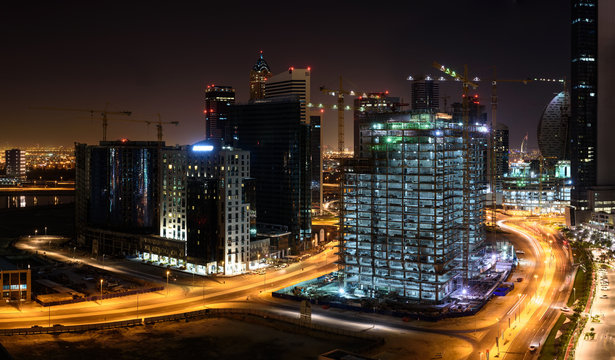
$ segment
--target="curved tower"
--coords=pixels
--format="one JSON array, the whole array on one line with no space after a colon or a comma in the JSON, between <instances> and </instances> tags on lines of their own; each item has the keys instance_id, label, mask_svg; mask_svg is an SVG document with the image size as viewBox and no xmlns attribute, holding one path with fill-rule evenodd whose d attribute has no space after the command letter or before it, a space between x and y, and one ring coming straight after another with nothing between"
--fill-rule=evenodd
<instances>
[{"instance_id":1,"label":"curved tower","mask_svg":"<svg viewBox=\"0 0 615 360\"><path fill-rule=\"evenodd\" d=\"M262 51L260 51L260 55L256 63L253 67L250 72L250 102L257 100L265 98L265 84L266 80L272 76L269 66L263 57Z\"/></svg>"},{"instance_id":2,"label":"curved tower","mask_svg":"<svg viewBox=\"0 0 615 360\"><path fill-rule=\"evenodd\" d=\"M537 133L538 146L542 155L548 163L553 164L558 161L566 158L566 144L568 119L570 115L569 102L570 104L570 98L568 93L561 92L552 99L543 112L538 126Z\"/></svg>"}]
</instances>

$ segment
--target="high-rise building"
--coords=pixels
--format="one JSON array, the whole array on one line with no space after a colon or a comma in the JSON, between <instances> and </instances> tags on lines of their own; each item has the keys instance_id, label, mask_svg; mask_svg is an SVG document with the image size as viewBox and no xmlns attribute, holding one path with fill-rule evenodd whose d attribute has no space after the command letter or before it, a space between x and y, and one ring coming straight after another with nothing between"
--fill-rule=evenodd
<instances>
[{"instance_id":1,"label":"high-rise building","mask_svg":"<svg viewBox=\"0 0 615 360\"><path fill-rule=\"evenodd\" d=\"M359 130L362 124L374 121L378 116L377 114L391 114L399 111L404 104L402 104L399 97L390 97L387 90L387 92L380 92L370 93L365 96L360 96L354 99L354 153L356 157L361 152L361 148Z\"/></svg>"},{"instance_id":2,"label":"high-rise building","mask_svg":"<svg viewBox=\"0 0 615 360\"><path fill-rule=\"evenodd\" d=\"M188 154L188 194L187 203L188 225L188 255L204 259L207 264L207 273L220 271L227 275L239 274L248 270L250 258L250 223L249 204L245 202L244 181L249 178L250 168L250 152L223 145L219 142L205 141L193 145Z\"/></svg>"},{"instance_id":3,"label":"high-rise building","mask_svg":"<svg viewBox=\"0 0 615 360\"><path fill-rule=\"evenodd\" d=\"M235 90L229 86L224 86L208 85L205 91L205 105L206 135L207 139L221 139L227 144L232 144L235 131L228 120L228 107L235 103Z\"/></svg>"},{"instance_id":4,"label":"high-rise building","mask_svg":"<svg viewBox=\"0 0 615 360\"><path fill-rule=\"evenodd\" d=\"M484 199L485 185L481 178L485 170L484 153L486 149L487 131L483 126L471 126L468 157L464 156L463 128L449 116L427 112L412 112L408 114L393 114L386 120L362 125L360 131L363 148L361 157L343 161L342 196L340 218L340 261L345 281L361 289L369 296L381 289L387 289L407 298L431 302L441 302L483 270L482 247L485 238L484 219ZM464 194L464 172L468 165L468 183Z\"/></svg>"},{"instance_id":5,"label":"high-rise building","mask_svg":"<svg viewBox=\"0 0 615 360\"><path fill-rule=\"evenodd\" d=\"M586 210L588 206L587 189L597 184L597 94L598 90L597 75L597 32L598 0L572 0L571 25L571 79L570 83L571 107L571 114L568 127L570 139L570 154L573 189L571 193L571 205L580 210Z\"/></svg>"},{"instance_id":6,"label":"high-rise building","mask_svg":"<svg viewBox=\"0 0 615 360\"><path fill-rule=\"evenodd\" d=\"M607 0L600 0L598 5L600 8L598 15L598 93L598 133L597 137L598 145L598 157L597 161L598 165L598 177L597 184L600 186L615 186L615 167L613 163L612 155L615 154L615 141L613 141L612 134L615 133L615 109L613 105L613 99L615 99L615 70L613 66L615 63L615 25L615 2Z\"/></svg>"},{"instance_id":7,"label":"high-rise building","mask_svg":"<svg viewBox=\"0 0 615 360\"><path fill-rule=\"evenodd\" d=\"M250 72L250 79L249 83L250 91L250 101L260 100L265 98L265 83L272 75L270 68L266 61L264 60L262 51L261 50L260 55L255 64L252 68Z\"/></svg>"},{"instance_id":8,"label":"high-rise building","mask_svg":"<svg viewBox=\"0 0 615 360\"><path fill-rule=\"evenodd\" d=\"M412 110L421 110L430 109L439 110L439 83L429 76L425 76L417 79L413 80L411 88L412 100Z\"/></svg>"},{"instance_id":9,"label":"high-rise building","mask_svg":"<svg viewBox=\"0 0 615 360\"><path fill-rule=\"evenodd\" d=\"M159 224L160 229L159 234L161 237L183 241L187 240L186 234L187 230L186 221L186 184L187 162L186 149L182 147L169 148L161 149L161 162L160 201Z\"/></svg>"},{"instance_id":10,"label":"high-rise building","mask_svg":"<svg viewBox=\"0 0 615 360\"><path fill-rule=\"evenodd\" d=\"M286 98L290 96L295 96L299 99L301 114L301 121L304 123L309 123L308 104L310 104L310 88L311 70L309 67L305 69L295 69L294 67L290 67L287 72L276 74L266 81L265 86L265 99L270 99L270 100Z\"/></svg>"},{"instance_id":11,"label":"high-rise building","mask_svg":"<svg viewBox=\"0 0 615 360\"><path fill-rule=\"evenodd\" d=\"M502 190L502 179L504 175L508 173L509 169L509 130L508 126L502 123L497 123L494 135L494 149L496 162L495 167L496 175L495 173L496 189L498 190Z\"/></svg>"},{"instance_id":12,"label":"high-rise building","mask_svg":"<svg viewBox=\"0 0 615 360\"><path fill-rule=\"evenodd\" d=\"M289 240L294 251L309 248L311 237L311 176L312 172L311 161L310 126L303 121L303 103L295 96L284 99L274 100L260 100L251 104L233 105L230 110L231 118L238 130L238 146L251 154L251 176L256 183L256 206L257 226L280 225L290 233Z\"/></svg>"},{"instance_id":13,"label":"high-rise building","mask_svg":"<svg viewBox=\"0 0 615 360\"><path fill-rule=\"evenodd\" d=\"M545 164L550 168L556 164L557 162L566 158L567 132L569 113L569 103L570 99L568 93L561 92L553 98L544 110L539 123L537 131L537 136L538 144L542 157L544 157Z\"/></svg>"},{"instance_id":14,"label":"high-rise building","mask_svg":"<svg viewBox=\"0 0 615 360\"><path fill-rule=\"evenodd\" d=\"M10 149L5 151L5 161L6 177L15 178L26 179L26 164L25 151L18 149Z\"/></svg>"},{"instance_id":15,"label":"high-rise building","mask_svg":"<svg viewBox=\"0 0 615 360\"><path fill-rule=\"evenodd\" d=\"M321 125L322 115L310 115L311 141L311 177L312 199L313 202L318 201L319 206L322 206L322 169L323 165L322 152L322 132Z\"/></svg>"},{"instance_id":16,"label":"high-rise building","mask_svg":"<svg viewBox=\"0 0 615 360\"><path fill-rule=\"evenodd\" d=\"M475 125L487 125L487 113L484 105L480 103L480 97L476 94L468 97L468 115L469 123ZM459 102L456 102L451 105L453 120L461 122L463 121L463 104Z\"/></svg>"}]
</instances>

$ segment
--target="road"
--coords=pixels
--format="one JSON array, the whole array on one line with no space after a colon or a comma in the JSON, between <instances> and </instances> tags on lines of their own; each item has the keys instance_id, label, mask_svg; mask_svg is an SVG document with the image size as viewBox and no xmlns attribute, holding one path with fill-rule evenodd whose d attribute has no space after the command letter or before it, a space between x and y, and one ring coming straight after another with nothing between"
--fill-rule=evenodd
<instances>
[{"instance_id":1,"label":"road","mask_svg":"<svg viewBox=\"0 0 615 360\"><path fill-rule=\"evenodd\" d=\"M511 341L511 344L503 357L507 359L526 359L537 358L539 351L532 353L528 351L529 344L542 344L548 335L551 328L561 313L560 307L564 306L569 296L572 283L572 267L570 253L563 243L562 238L557 236L550 228L540 222L535 225L528 226L527 221L514 218L500 224L505 230L519 233L523 232L526 236L532 238L529 243L534 245L527 247L519 247L527 254L533 254L532 259L534 264L533 274L530 278L531 282L524 292L527 300L526 304L520 306L527 306L527 302L532 302L536 307L529 321L525 326L523 331L519 331ZM549 286L541 297L532 301L532 297L545 286ZM545 277L546 273L552 273L552 279L546 281ZM487 341L497 335L497 331L487 336ZM542 242L542 246L538 245L540 238L546 239ZM545 253L544 247L548 247Z\"/></svg>"},{"instance_id":2,"label":"road","mask_svg":"<svg viewBox=\"0 0 615 360\"><path fill-rule=\"evenodd\" d=\"M415 322L402 322L399 318L313 307L313 321L333 324L350 329L386 334L399 334L401 330L419 339L427 334L436 334L449 336L467 343L471 348L466 359L484 359L485 350L495 348L495 339L508 325L508 318L512 319L513 330L505 330L507 341L502 343L502 357L509 359L530 359L536 356L527 350L530 343L541 341L547 336L550 327L559 314L559 309L566 300L571 279L570 255L550 229L540 222L533 224L522 218L508 218L499 224L513 234L511 240L517 248L525 252L520 268L525 282L504 299L494 299L475 316L433 323ZM0 328L13 328L59 324L70 325L122 320L184 312L209 307L248 307L273 311L287 315L298 316L298 303L271 298L269 292L336 270L332 248L282 270L269 271L264 275L246 275L229 278L203 278L177 272L178 282L171 285L168 297L165 291L128 297L44 308L35 304L25 305L21 312L6 307L0 311ZM107 260L105 265L96 260L85 257L78 257L79 261L109 270L160 282L162 269L124 261L116 262ZM72 261L72 255L44 248L49 242L41 237L34 237L17 243L20 248L32 251L45 249L49 257L64 261ZM538 240L543 238L549 238L552 242Z\"/></svg>"}]
</instances>

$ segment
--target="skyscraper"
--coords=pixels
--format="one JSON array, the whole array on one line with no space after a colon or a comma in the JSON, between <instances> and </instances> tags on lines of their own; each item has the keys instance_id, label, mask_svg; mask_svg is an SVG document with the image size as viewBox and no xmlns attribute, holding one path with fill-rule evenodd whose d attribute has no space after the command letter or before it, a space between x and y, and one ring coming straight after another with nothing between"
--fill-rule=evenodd
<instances>
[{"instance_id":1,"label":"skyscraper","mask_svg":"<svg viewBox=\"0 0 615 360\"><path fill-rule=\"evenodd\" d=\"M484 197L485 185L482 181L485 166L483 153L487 139L484 127L470 126L470 149L468 157L464 156L463 128L448 116L443 117L432 112L412 112L408 114L393 114L386 120L362 125L360 131L363 147L360 157L343 161L342 199L340 217L340 261L346 282L358 285L370 296L380 289L388 289L408 298L431 302L441 302L470 278L479 274L481 265L481 246L485 239L484 220ZM466 158L469 168L466 201L464 205L464 171ZM465 215L469 223L464 224Z\"/></svg>"},{"instance_id":2,"label":"skyscraper","mask_svg":"<svg viewBox=\"0 0 615 360\"><path fill-rule=\"evenodd\" d=\"M249 204L245 202L244 181L250 175L250 156L249 152L228 146L222 146L221 142L205 141L193 145L188 153L188 191L187 208L188 220L188 255L203 258L208 265L207 273L216 272L220 269L226 275L238 274L247 271L250 258L250 225Z\"/></svg>"},{"instance_id":3,"label":"skyscraper","mask_svg":"<svg viewBox=\"0 0 615 360\"><path fill-rule=\"evenodd\" d=\"M251 176L256 182L257 226L280 225L290 232L290 246L295 250L307 249L311 238L311 167L310 126L302 121L302 104L296 96L291 96L284 99L274 100L260 100L250 104L235 105L231 107L231 118L238 130L238 146L251 154Z\"/></svg>"},{"instance_id":4,"label":"skyscraper","mask_svg":"<svg viewBox=\"0 0 615 360\"><path fill-rule=\"evenodd\" d=\"M207 86L205 93L205 105L206 135L206 139L222 139L225 143L230 144L233 142L234 130L228 120L228 110L229 106L235 103L235 90L229 86L217 86L212 84Z\"/></svg>"},{"instance_id":5,"label":"skyscraper","mask_svg":"<svg viewBox=\"0 0 615 360\"><path fill-rule=\"evenodd\" d=\"M301 121L304 123L309 123L309 117L307 105L310 103L310 88L311 70L309 67L305 69L295 69L294 67L290 67L287 72L280 73L275 75L266 81L265 86L265 99L282 99L291 96L295 96L299 99L301 114Z\"/></svg>"},{"instance_id":6,"label":"skyscraper","mask_svg":"<svg viewBox=\"0 0 615 360\"><path fill-rule=\"evenodd\" d=\"M322 169L323 165L322 158L322 132L321 125L322 115L310 115L311 147L311 177L312 199L313 202L318 202L319 206L322 206L323 197L322 196Z\"/></svg>"},{"instance_id":7,"label":"skyscraper","mask_svg":"<svg viewBox=\"0 0 615 360\"><path fill-rule=\"evenodd\" d=\"M5 150L5 156L6 176L8 177L26 179L26 164L25 151L18 149L11 149L9 150Z\"/></svg>"},{"instance_id":8,"label":"skyscraper","mask_svg":"<svg viewBox=\"0 0 615 360\"><path fill-rule=\"evenodd\" d=\"M615 109L613 105L613 99L615 99L615 70L613 64L615 64L615 25L615 2L607 0L602 0L599 2L600 10L598 17L598 76L599 80L598 87L598 133L597 137L598 145L598 185L603 186L615 186L615 166L613 166L613 160L611 155L615 154L615 141L613 141L612 134L615 133Z\"/></svg>"},{"instance_id":9,"label":"skyscraper","mask_svg":"<svg viewBox=\"0 0 615 360\"><path fill-rule=\"evenodd\" d=\"M266 61L264 60L262 51L261 50L260 55L255 64L252 68L250 72L250 79L249 83L250 91L250 101L260 100L265 98L265 83L272 75L270 68Z\"/></svg>"},{"instance_id":10,"label":"skyscraper","mask_svg":"<svg viewBox=\"0 0 615 360\"><path fill-rule=\"evenodd\" d=\"M571 174L573 189L571 193L571 205L580 210L588 209L587 189L596 185L597 177L597 93L598 89L597 76L597 28L598 0L572 0L571 33L571 79L570 83L571 93L571 115L569 123Z\"/></svg>"},{"instance_id":11,"label":"skyscraper","mask_svg":"<svg viewBox=\"0 0 615 360\"><path fill-rule=\"evenodd\" d=\"M497 190L502 190L502 182L503 176L509 172L509 130L508 126L502 123L497 123L494 135L494 148L496 161L495 166L496 175L495 177Z\"/></svg>"},{"instance_id":12,"label":"skyscraper","mask_svg":"<svg viewBox=\"0 0 615 360\"><path fill-rule=\"evenodd\" d=\"M537 136L538 144L541 154L545 159L545 163L550 167L554 166L557 162L566 158L567 130L569 114L569 104L570 98L568 93L561 92L553 98L546 107L540 119L537 131Z\"/></svg>"},{"instance_id":13,"label":"skyscraper","mask_svg":"<svg viewBox=\"0 0 615 360\"><path fill-rule=\"evenodd\" d=\"M420 78L413 80L411 88L412 98L412 110L417 110L432 109L439 110L439 85L431 76L425 76Z\"/></svg>"}]
</instances>

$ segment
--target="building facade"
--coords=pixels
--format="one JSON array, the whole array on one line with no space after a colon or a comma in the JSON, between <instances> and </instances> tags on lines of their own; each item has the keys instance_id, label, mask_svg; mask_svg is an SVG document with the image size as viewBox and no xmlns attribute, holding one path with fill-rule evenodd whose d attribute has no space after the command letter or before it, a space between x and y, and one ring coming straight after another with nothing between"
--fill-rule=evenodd
<instances>
[{"instance_id":1,"label":"building facade","mask_svg":"<svg viewBox=\"0 0 615 360\"><path fill-rule=\"evenodd\" d=\"M597 185L597 93L598 89L597 64L597 30L598 0L571 0L571 64L570 99L571 114L569 124L570 156L571 164L573 189L571 195L571 205L578 210L588 210L587 188Z\"/></svg>"},{"instance_id":2,"label":"building facade","mask_svg":"<svg viewBox=\"0 0 615 360\"><path fill-rule=\"evenodd\" d=\"M301 250L309 248L311 241L311 186L312 170L311 161L310 126L302 121L302 102L296 97L290 97L285 99L257 101L251 104L234 105L231 109L231 117L238 130L238 146L242 149L249 151L251 155L250 177L255 180L256 216L259 229L273 225L281 231L287 231L291 233L289 240L293 250Z\"/></svg>"},{"instance_id":3,"label":"building facade","mask_svg":"<svg viewBox=\"0 0 615 360\"><path fill-rule=\"evenodd\" d=\"M311 76L311 68L297 69L290 67L287 72L276 74L266 81L265 86L265 98L270 100L283 99L290 97L296 97L300 104L300 109L301 121L307 124L309 121L308 105L311 100L310 90Z\"/></svg>"},{"instance_id":4,"label":"building facade","mask_svg":"<svg viewBox=\"0 0 615 360\"><path fill-rule=\"evenodd\" d=\"M509 130L508 126L502 123L497 123L494 133L495 170L496 171L495 178L497 191L502 189L502 179L509 171Z\"/></svg>"},{"instance_id":5,"label":"building facade","mask_svg":"<svg viewBox=\"0 0 615 360\"><path fill-rule=\"evenodd\" d=\"M553 166L558 161L566 159L567 153L567 136L568 120L570 115L569 108L570 97L568 93L560 92L550 102L546 107L540 119L537 131L537 139L539 148L542 156L549 167Z\"/></svg>"},{"instance_id":6,"label":"building facade","mask_svg":"<svg viewBox=\"0 0 615 360\"><path fill-rule=\"evenodd\" d=\"M433 110L438 110L440 106L439 86L438 82L429 76L424 76L416 79L412 82L411 91L412 98L411 109L414 110L424 110L428 109Z\"/></svg>"},{"instance_id":7,"label":"building facade","mask_svg":"<svg viewBox=\"0 0 615 360\"><path fill-rule=\"evenodd\" d=\"M12 178L25 179L26 177L26 159L24 150L16 149L5 150L5 159L6 177Z\"/></svg>"},{"instance_id":8,"label":"building facade","mask_svg":"<svg viewBox=\"0 0 615 360\"><path fill-rule=\"evenodd\" d=\"M205 110L204 108L206 127L206 139L223 139L225 143L229 144L233 142L234 130L228 120L228 110L231 105L235 103L235 90L229 86L224 86L208 85L205 91Z\"/></svg>"},{"instance_id":9,"label":"building facade","mask_svg":"<svg viewBox=\"0 0 615 360\"><path fill-rule=\"evenodd\" d=\"M378 92L366 94L368 96L360 96L354 99L354 112L353 133L354 153L357 157L361 150L360 133L359 135L360 128L362 124L369 123L375 119L376 114L389 114L397 112L401 110L402 104L399 97L395 97L389 96L388 92Z\"/></svg>"},{"instance_id":10,"label":"building facade","mask_svg":"<svg viewBox=\"0 0 615 360\"><path fill-rule=\"evenodd\" d=\"M250 258L250 206L246 201L244 182L250 176L250 152L212 142L202 142L193 145L189 153L188 178L188 190L187 208L189 229L188 238L188 255L206 260L208 273L221 272L227 275L235 275L248 271ZM190 250L195 252L191 255Z\"/></svg>"},{"instance_id":11,"label":"building facade","mask_svg":"<svg viewBox=\"0 0 615 360\"><path fill-rule=\"evenodd\" d=\"M441 302L479 272L482 246L485 238L484 221L485 184L482 180L485 169L484 154L486 150L487 132L475 126L471 130L467 186L464 192L464 178L465 158L463 148L462 127L448 116L431 112L413 112L408 114L396 114L385 120L363 125L359 131L363 146L359 158L344 161L342 187L340 261L346 283L371 296L381 290L392 291L411 299L429 302Z\"/></svg>"},{"instance_id":12,"label":"building facade","mask_svg":"<svg viewBox=\"0 0 615 360\"><path fill-rule=\"evenodd\" d=\"M269 66L263 57L263 54L261 50L260 55L255 64L252 68L250 72L249 88L250 90L250 101L261 100L265 98L265 84L268 79L271 78L272 74Z\"/></svg>"}]
</instances>

